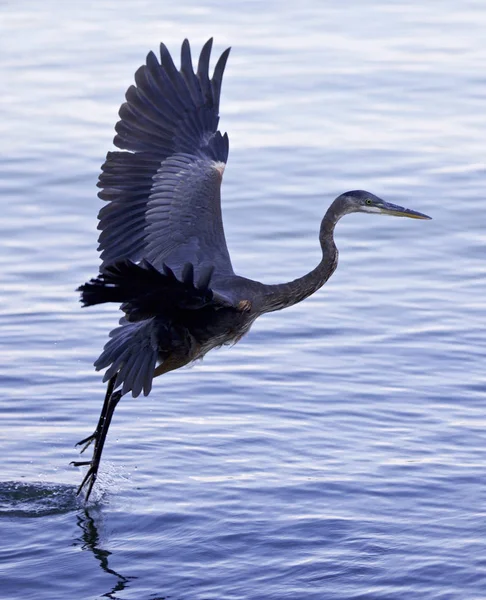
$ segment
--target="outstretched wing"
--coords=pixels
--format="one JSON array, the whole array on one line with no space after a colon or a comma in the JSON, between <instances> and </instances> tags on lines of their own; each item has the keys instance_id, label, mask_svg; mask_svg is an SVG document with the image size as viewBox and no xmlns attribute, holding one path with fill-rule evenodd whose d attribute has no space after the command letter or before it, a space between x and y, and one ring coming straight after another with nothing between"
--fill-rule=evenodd
<instances>
[{"instance_id":1,"label":"outstretched wing","mask_svg":"<svg viewBox=\"0 0 486 600\"><path fill-rule=\"evenodd\" d=\"M210 264L221 274L233 274L223 229L220 200L222 175L228 154L228 137L218 132L220 90L229 48L222 54L216 65L213 76L209 79L209 63L212 44L210 39L202 48L196 73L193 69L189 42L184 40L181 52L181 69L177 70L165 45L160 46L160 64L152 52L148 54L146 62L135 74L136 85L128 89L125 102L120 108L114 144L123 151L108 152L99 180L99 197L109 203L99 212L99 248L103 262L101 268L121 260L139 261L144 258L159 269L164 262L177 272L189 261L198 270Z\"/></svg>"}]
</instances>

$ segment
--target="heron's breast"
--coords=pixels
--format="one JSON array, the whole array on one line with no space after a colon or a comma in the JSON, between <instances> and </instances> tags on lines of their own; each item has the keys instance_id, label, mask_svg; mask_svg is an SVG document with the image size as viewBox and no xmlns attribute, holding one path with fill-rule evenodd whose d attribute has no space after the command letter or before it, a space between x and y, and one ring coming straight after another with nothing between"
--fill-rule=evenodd
<instances>
[{"instance_id":1,"label":"heron's breast","mask_svg":"<svg viewBox=\"0 0 486 600\"><path fill-rule=\"evenodd\" d=\"M204 323L198 324L192 324L188 329L192 337L194 338L198 348L197 358L200 358L213 349L224 345L235 344L249 331L256 317L231 310L222 309L215 312L206 319Z\"/></svg>"}]
</instances>

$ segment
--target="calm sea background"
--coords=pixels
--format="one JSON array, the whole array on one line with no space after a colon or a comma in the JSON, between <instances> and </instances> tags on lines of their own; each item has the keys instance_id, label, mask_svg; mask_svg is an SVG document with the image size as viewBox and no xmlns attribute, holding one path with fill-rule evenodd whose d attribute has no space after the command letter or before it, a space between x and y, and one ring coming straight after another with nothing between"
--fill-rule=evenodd
<instances>
[{"instance_id":1,"label":"calm sea background","mask_svg":"<svg viewBox=\"0 0 486 600\"><path fill-rule=\"evenodd\" d=\"M20 0L0 3L0 383L1 389L0 600L165 600L486 600L486 419L485 415L486 235L486 5L482 0L332 1L201 2ZM224 222L234 265L238 273L270 283L292 279L313 268L319 259L318 226L333 197L348 189L365 188L385 199L432 215L430 222L350 214L337 227L340 267L324 288L301 305L261 318L237 346L211 353L202 363L157 379L150 397L122 400L114 416L93 501L86 505L74 496L83 472L68 465L79 456L73 445L95 428L105 389L92 366L118 317L116 308L81 309L74 288L98 272L96 216L101 205L95 187L100 165L111 145L119 105L146 53L163 40L177 58L183 37L191 39L194 55L211 35L215 38L214 56L232 45L223 87L220 128L230 134L230 157L223 188Z\"/></svg>"}]
</instances>

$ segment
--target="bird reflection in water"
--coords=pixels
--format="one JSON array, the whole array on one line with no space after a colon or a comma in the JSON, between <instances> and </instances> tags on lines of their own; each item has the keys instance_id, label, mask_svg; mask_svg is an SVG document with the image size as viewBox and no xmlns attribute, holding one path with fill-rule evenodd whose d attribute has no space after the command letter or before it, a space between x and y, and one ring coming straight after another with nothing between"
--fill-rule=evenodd
<instances>
[{"instance_id":1,"label":"bird reflection in water","mask_svg":"<svg viewBox=\"0 0 486 600\"><path fill-rule=\"evenodd\" d=\"M82 536L80 541L82 542L82 549L91 551L99 563L102 570L107 573L117 578L117 582L110 591L101 596L113 600L117 600L116 594L128 588L131 580L138 579L134 576L125 576L114 570L109 567L109 558L112 553L100 547L100 538L95 520L89 513L88 509L84 509L78 515L77 520L77 524L82 531Z\"/></svg>"}]
</instances>

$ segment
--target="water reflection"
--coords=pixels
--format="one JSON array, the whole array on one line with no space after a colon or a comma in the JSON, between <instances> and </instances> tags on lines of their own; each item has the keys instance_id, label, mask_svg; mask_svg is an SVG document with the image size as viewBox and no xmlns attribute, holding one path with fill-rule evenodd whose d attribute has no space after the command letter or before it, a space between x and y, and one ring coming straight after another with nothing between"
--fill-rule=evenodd
<instances>
[{"instance_id":1,"label":"water reflection","mask_svg":"<svg viewBox=\"0 0 486 600\"><path fill-rule=\"evenodd\" d=\"M109 567L109 558L112 553L100 547L100 537L95 519L90 514L88 509L84 507L77 517L77 524L80 528L82 532L80 541L82 542L82 549L91 551L98 562L102 570L107 573L116 577L117 581L110 591L101 595L113 600L117 600L117 593L127 589L130 580L136 579L136 576L125 576Z\"/></svg>"}]
</instances>

